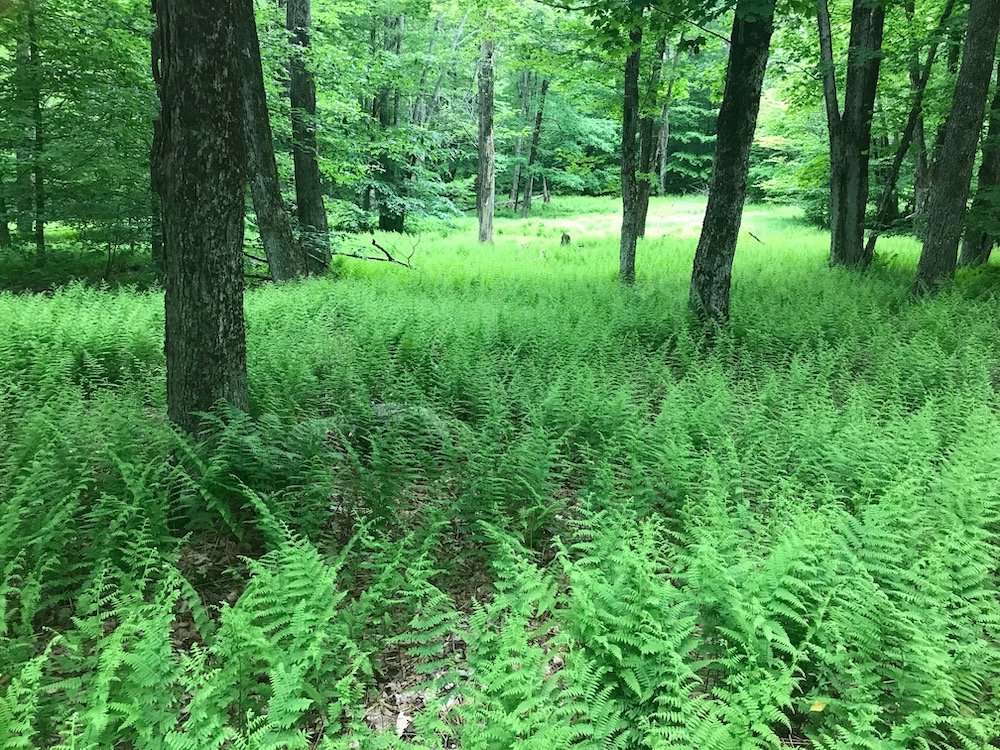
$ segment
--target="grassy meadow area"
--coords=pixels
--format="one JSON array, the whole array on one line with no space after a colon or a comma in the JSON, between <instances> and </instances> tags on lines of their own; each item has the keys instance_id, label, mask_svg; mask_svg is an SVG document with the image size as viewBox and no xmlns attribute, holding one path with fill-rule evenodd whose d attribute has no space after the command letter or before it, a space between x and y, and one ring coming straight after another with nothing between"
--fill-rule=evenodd
<instances>
[{"instance_id":1,"label":"grassy meadow area","mask_svg":"<svg viewBox=\"0 0 1000 750\"><path fill-rule=\"evenodd\" d=\"M864 274L826 267L830 236L804 225L793 208L749 206L734 270L731 325L707 340L686 312L690 272L704 200L654 198L634 290L616 284L620 206L612 199L556 199L528 221L498 218L495 245L478 245L472 219L377 241L416 268L342 258L326 278L249 290L246 299L250 414L220 413L203 445L178 435L165 417L162 293L71 285L48 294L0 296L0 748L371 748L556 749L981 748L1000 746L1000 417L1000 324L995 267L960 272L956 286L927 302L908 296L920 245L910 238L881 238L879 263ZM371 235L346 238L344 249L370 248Z\"/></svg>"}]
</instances>

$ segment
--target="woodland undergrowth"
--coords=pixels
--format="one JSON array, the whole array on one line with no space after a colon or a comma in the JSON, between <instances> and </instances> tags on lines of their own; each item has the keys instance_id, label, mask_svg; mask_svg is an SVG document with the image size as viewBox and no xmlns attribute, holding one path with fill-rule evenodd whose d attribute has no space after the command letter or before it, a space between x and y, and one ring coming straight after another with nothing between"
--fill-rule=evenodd
<instances>
[{"instance_id":1,"label":"woodland undergrowth","mask_svg":"<svg viewBox=\"0 0 1000 750\"><path fill-rule=\"evenodd\" d=\"M985 748L1000 742L1000 413L1000 313L987 268L932 301L915 304L906 297L914 250L904 239L884 242L897 257L862 276L824 268L825 239L778 212L758 209L747 217L754 234L737 256L731 328L706 344L683 310L693 240L665 216L641 247L637 289L616 288L611 230L585 216L500 224L497 245L489 251L443 231L422 236L413 271L376 264L344 266L340 277L253 291L247 301L251 412L214 414L208 440L196 446L166 422L161 298L155 294L68 287L48 296L0 297L0 748L468 748L485 750L583 748Z\"/></svg>"}]
</instances>

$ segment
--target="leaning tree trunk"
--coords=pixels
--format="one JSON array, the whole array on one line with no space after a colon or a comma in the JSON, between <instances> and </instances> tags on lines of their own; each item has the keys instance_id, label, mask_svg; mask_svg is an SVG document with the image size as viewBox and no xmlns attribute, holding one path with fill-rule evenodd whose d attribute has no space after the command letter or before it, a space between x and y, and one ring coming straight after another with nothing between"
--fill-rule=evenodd
<instances>
[{"instance_id":1,"label":"leaning tree trunk","mask_svg":"<svg viewBox=\"0 0 1000 750\"><path fill-rule=\"evenodd\" d=\"M155 150L156 187L162 201L165 248L165 284L167 400L168 416L185 431L197 435L203 425L198 413L210 411L220 400L242 410L248 406L248 396L243 304L243 269L244 201L246 178L246 150L241 85L240 44L235 21L251 0L157 0L157 22L161 60L161 136Z\"/></svg>"},{"instance_id":2,"label":"leaning tree trunk","mask_svg":"<svg viewBox=\"0 0 1000 750\"><path fill-rule=\"evenodd\" d=\"M854 0L853 6L843 114L839 110L833 58L830 16L827 0L817 0L817 14L820 35L824 90L830 142L831 192L830 202L831 238L830 265L865 267L873 260L866 252L864 238L865 218L869 192L869 159L872 123L880 63L885 15L885 6L881 0Z\"/></svg>"},{"instance_id":3,"label":"leaning tree trunk","mask_svg":"<svg viewBox=\"0 0 1000 750\"><path fill-rule=\"evenodd\" d=\"M549 84L548 79L543 79L541 83L538 106L536 110L531 141L526 168L527 173L525 194L522 204L521 217L526 219L530 212L534 187L534 166L537 160L538 151L546 97Z\"/></svg>"},{"instance_id":4,"label":"leaning tree trunk","mask_svg":"<svg viewBox=\"0 0 1000 750\"><path fill-rule=\"evenodd\" d=\"M308 52L311 45L311 0L286 0L286 26L291 35L292 51L289 68L289 96L292 114L293 156L297 213L302 244L307 253L309 270L314 273L321 273L329 267L331 258L327 218L323 197L322 179L318 163L316 129L316 90L313 76L307 65Z\"/></svg>"},{"instance_id":5,"label":"leaning tree trunk","mask_svg":"<svg viewBox=\"0 0 1000 750\"><path fill-rule=\"evenodd\" d=\"M620 240L619 282L630 286L635 280L635 253L642 220L640 213L640 197L637 176L637 163L636 142L639 125L639 75L642 39L642 26L630 30L631 51L626 60L624 74L622 139L621 144L621 174L623 217Z\"/></svg>"},{"instance_id":6,"label":"leaning tree trunk","mask_svg":"<svg viewBox=\"0 0 1000 750\"><path fill-rule=\"evenodd\" d=\"M479 243L489 243L493 242L493 225L496 187L495 182L494 119L494 44L491 38L485 37L481 44L479 80L479 142L477 189L477 210L479 226Z\"/></svg>"},{"instance_id":7,"label":"leaning tree trunk","mask_svg":"<svg viewBox=\"0 0 1000 750\"><path fill-rule=\"evenodd\" d=\"M773 28L775 0L739 0L736 7L723 101L718 118L717 137L707 208L693 266L690 295L690 306L697 319L721 325L728 322L731 273L746 195L750 151L754 135Z\"/></svg>"},{"instance_id":8,"label":"leaning tree trunk","mask_svg":"<svg viewBox=\"0 0 1000 750\"><path fill-rule=\"evenodd\" d=\"M305 276L309 270L308 258L293 234L292 225L284 204L274 150L269 110L267 105L259 42L252 2L245 4L237 23L242 45L241 55L242 69L242 94L252 197L257 223L271 278L277 283Z\"/></svg>"},{"instance_id":9,"label":"leaning tree trunk","mask_svg":"<svg viewBox=\"0 0 1000 750\"><path fill-rule=\"evenodd\" d=\"M649 110L657 107L658 92L663 61L666 51L666 37L660 37L656 45L652 63L646 99L644 106L647 110L640 119L639 132L639 170L643 177L638 181L639 201L639 220L638 237L645 236L650 197L652 189L653 169L656 162L656 150L659 139L654 139L655 121Z\"/></svg>"},{"instance_id":10,"label":"leaning tree trunk","mask_svg":"<svg viewBox=\"0 0 1000 750\"><path fill-rule=\"evenodd\" d=\"M977 187L970 214L970 221L964 234L959 261L959 265L964 267L982 265L988 262L993 247L997 239L1000 220L996 215L998 204L998 188L1000 188L1000 64L997 68L997 88L991 105L988 132L982 148L983 157L978 175Z\"/></svg>"},{"instance_id":11,"label":"leaning tree trunk","mask_svg":"<svg viewBox=\"0 0 1000 750\"><path fill-rule=\"evenodd\" d=\"M935 174L928 211L928 223L914 285L914 294L933 293L954 278L957 251L964 224L973 168L984 117L1000 21L1000 3L996 0L972 0L969 11L967 36L950 113L947 122L941 153L948 156L935 165Z\"/></svg>"}]
</instances>

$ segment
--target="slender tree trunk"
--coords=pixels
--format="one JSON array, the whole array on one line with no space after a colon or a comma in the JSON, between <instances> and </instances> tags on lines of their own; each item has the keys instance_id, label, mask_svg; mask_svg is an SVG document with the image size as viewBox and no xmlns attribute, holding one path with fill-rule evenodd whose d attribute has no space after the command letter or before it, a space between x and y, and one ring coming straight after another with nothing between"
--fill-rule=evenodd
<instances>
[{"instance_id":1,"label":"slender tree trunk","mask_svg":"<svg viewBox=\"0 0 1000 750\"><path fill-rule=\"evenodd\" d=\"M293 155L297 213L302 245L307 254L309 271L320 274L328 268L331 261L326 210L323 200L322 179L318 164L316 128L316 90L312 73L308 67L308 55L311 44L311 0L288 0L286 7L286 26L291 35L292 52L290 61L289 92L292 116Z\"/></svg>"},{"instance_id":2,"label":"slender tree trunk","mask_svg":"<svg viewBox=\"0 0 1000 750\"><path fill-rule=\"evenodd\" d=\"M12 245L12 241L9 224L9 218L6 191L7 186L0 184L0 249L9 249Z\"/></svg>"},{"instance_id":3,"label":"slender tree trunk","mask_svg":"<svg viewBox=\"0 0 1000 750\"><path fill-rule=\"evenodd\" d=\"M623 217L620 241L619 281L626 285L634 285L636 247L642 220L640 213L640 197L637 176L637 164L636 141L639 128L639 75L642 40L642 26L630 30L629 37L631 51L626 60L624 74L622 139L621 148L621 178L623 209Z\"/></svg>"},{"instance_id":4,"label":"slender tree trunk","mask_svg":"<svg viewBox=\"0 0 1000 750\"><path fill-rule=\"evenodd\" d=\"M151 255L157 278L162 282L165 272L165 266L161 201L156 189L155 158L155 151L162 138L162 127L159 111L153 119L153 142L150 152L149 164L150 176L150 194L149 198ZM151 57L151 73L158 95L161 87L161 67L160 34L155 27L150 37ZM157 0L151 0L151 9L155 23L157 16Z\"/></svg>"},{"instance_id":5,"label":"slender tree trunk","mask_svg":"<svg viewBox=\"0 0 1000 750\"><path fill-rule=\"evenodd\" d=\"M37 21L33 6L29 6L28 17L28 31L30 42L31 69L33 82L31 89L31 104L33 128L32 165L34 188L34 218L35 262L36 266L44 266L46 262L45 225L46 219L45 215L46 197L43 161L44 147L43 115L40 88L41 77L40 72L40 61L38 43Z\"/></svg>"},{"instance_id":6,"label":"slender tree trunk","mask_svg":"<svg viewBox=\"0 0 1000 750\"><path fill-rule=\"evenodd\" d=\"M728 322L731 273L746 194L750 151L754 135L773 28L775 1L739 0L736 7L724 94L718 120L716 145L707 208L693 266L689 306L698 319L720 325Z\"/></svg>"},{"instance_id":7,"label":"slender tree trunk","mask_svg":"<svg viewBox=\"0 0 1000 750\"><path fill-rule=\"evenodd\" d=\"M15 93L16 97L16 114L19 122L20 136L16 151L16 163L15 194L17 234L19 240L23 242L30 241L33 237L32 151L33 147L33 132L29 123L34 97L33 92L38 83L34 77L30 52L31 44L30 35L26 29L17 41L15 57L16 61Z\"/></svg>"},{"instance_id":8,"label":"slender tree trunk","mask_svg":"<svg viewBox=\"0 0 1000 750\"><path fill-rule=\"evenodd\" d=\"M382 169L382 183L388 187L379 192L379 227L382 231L402 233L405 227L405 213L401 200L405 190L403 167L399 160L392 155L389 150L385 150L380 160ZM378 117L383 134L398 125L400 94L398 85L381 89L377 98ZM403 16L385 20L386 37L384 49L395 53L398 58L403 53Z\"/></svg>"},{"instance_id":9,"label":"slender tree trunk","mask_svg":"<svg viewBox=\"0 0 1000 750\"><path fill-rule=\"evenodd\" d=\"M639 197L639 217L638 237L645 237L647 219L653 176L653 171L656 160L656 150L657 143L654 139L655 120L651 112L659 108L657 104L662 66L666 51L666 37L660 37L655 48L645 102L639 127L639 171L643 174L638 183Z\"/></svg>"},{"instance_id":10,"label":"slender tree trunk","mask_svg":"<svg viewBox=\"0 0 1000 750\"><path fill-rule=\"evenodd\" d=\"M509 199L511 207L516 211L519 204L520 186L522 167L521 159L523 148L523 137L519 135L515 138L513 173ZM521 101L521 115L523 121L527 121L530 111L531 71L524 71L519 78L517 86Z\"/></svg>"},{"instance_id":11,"label":"slender tree trunk","mask_svg":"<svg viewBox=\"0 0 1000 750\"><path fill-rule=\"evenodd\" d=\"M934 36L935 40L929 48L924 66L914 74L911 65L911 85L914 97L910 112L892 163L885 180L883 198L878 207L875 222L876 227L870 234L865 249L866 256L874 259L874 252L879 233L879 227L885 224L890 206L889 200L894 194L899 175L909 147L922 123L922 104L929 78L931 74L938 50L937 33L945 29L956 0L947 0ZM916 203L921 199L917 196Z\"/></svg>"},{"instance_id":12,"label":"slender tree trunk","mask_svg":"<svg viewBox=\"0 0 1000 750\"><path fill-rule=\"evenodd\" d=\"M984 118L986 101L992 72L1000 19L1000 3L996 0L972 0L969 11L967 36L950 113L948 119L941 153L948 156L936 165L928 212L928 223L914 286L914 294L933 293L954 278L957 251L964 224L974 162Z\"/></svg>"},{"instance_id":13,"label":"slender tree trunk","mask_svg":"<svg viewBox=\"0 0 1000 750\"><path fill-rule=\"evenodd\" d=\"M237 25L242 44L241 57L243 71L241 92L243 102L252 198L259 231L271 278L277 283L307 275L310 265L301 245L295 239L290 218L284 204L274 150L269 110L267 105L259 43L252 0L244 3Z\"/></svg>"},{"instance_id":14,"label":"slender tree trunk","mask_svg":"<svg viewBox=\"0 0 1000 750\"><path fill-rule=\"evenodd\" d=\"M241 91L240 42L235 22L250 0L157 0L157 23L161 56L161 133L155 152L157 190L162 198L166 269L165 286L167 393L168 416L183 429L197 436L203 423L197 413L210 411L221 400L239 409L247 408L248 396L243 304L243 227L247 160Z\"/></svg>"},{"instance_id":15,"label":"slender tree trunk","mask_svg":"<svg viewBox=\"0 0 1000 750\"><path fill-rule=\"evenodd\" d=\"M494 44L491 38L485 37L481 44L479 80L479 145L477 191L477 209L479 224L479 242L484 243L492 243L495 200L494 106Z\"/></svg>"},{"instance_id":16,"label":"slender tree trunk","mask_svg":"<svg viewBox=\"0 0 1000 750\"><path fill-rule=\"evenodd\" d=\"M864 238L865 217L869 193L869 160L873 111L880 65L885 13L885 4L879 0L853 0L850 43L848 55L844 110L840 113L833 65L832 38L827 0L817 0L817 11L824 71L824 88L830 140L831 186L831 242L830 265L867 266L873 260L866 252Z\"/></svg>"},{"instance_id":17,"label":"slender tree trunk","mask_svg":"<svg viewBox=\"0 0 1000 750\"><path fill-rule=\"evenodd\" d=\"M997 239L1000 220L996 215L998 206L998 194L1000 186L1000 64L997 68L997 87L992 101L987 135L982 148L983 157L978 175L976 194L972 204L969 223L964 234L959 263L962 267L983 265L988 262L993 247Z\"/></svg>"},{"instance_id":18,"label":"slender tree trunk","mask_svg":"<svg viewBox=\"0 0 1000 750\"><path fill-rule=\"evenodd\" d=\"M530 212L534 187L534 168L537 158L545 104L549 83L548 79L542 79L538 104L536 111L526 170L527 173L525 195L522 203L521 218L527 218Z\"/></svg>"}]
</instances>

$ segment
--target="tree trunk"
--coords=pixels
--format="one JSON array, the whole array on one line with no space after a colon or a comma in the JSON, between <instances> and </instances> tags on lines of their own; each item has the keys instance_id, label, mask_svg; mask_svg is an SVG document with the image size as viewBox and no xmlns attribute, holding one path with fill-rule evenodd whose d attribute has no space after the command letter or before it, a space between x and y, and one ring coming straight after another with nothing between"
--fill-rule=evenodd
<instances>
[{"instance_id":1,"label":"tree trunk","mask_svg":"<svg viewBox=\"0 0 1000 750\"><path fill-rule=\"evenodd\" d=\"M623 114L621 154L621 176L623 211L620 246L619 282L628 285L634 284L636 247L642 219L640 215L640 198L637 177L637 164L636 141L639 125L639 75L642 39L642 26L630 30L629 36L631 51L626 60L624 74Z\"/></svg>"},{"instance_id":2,"label":"tree trunk","mask_svg":"<svg viewBox=\"0 0 1000 750\"><path fill-rule=\"evenodd\" d=\"M197 413L209 411L221 400L239 409L247 409L248 397L243 302L243 226L247 159L241 90L240 42L235 20L251 0L157 0L157 21L161 59L161 134L155 150L156 187L162 201L166 264L165 285L167 396L168 416L187 432L197 435L203 423Z\"/></svg>"},{"instance_id":3,"label":"tree trunk","mask_svg":"<svg viewBox=\"0 0 1000 750\"><path fill-rule=\"evenodd\" d=\"M310 265L301 245L295 240L291 222L284 204L274 151L270 117L266 99L258 36L252 2L246 3L237 25L242 44L241 57L243 72L241 89L243 102L252 198L259 231L271 278L277 283L307 275Z\"/></svg>"},{"instance_id":4,"label":"tree trunk","mask_svg":"<svg viewBox=\"0 0 1000 750\"><path fill-rule=\"evenodd\" d=\"M666 53L666 37L660 37L656 45L647 90L646 100L643 107L646 111L642 112L639 128L639 171L643 174L638 183L639 199L639 218L638 237L644 237L645 233L653 176L653 170L656 159L656 150L657 143L654 139L655 120L651 112L658 108L657 103L663 59Z\"/></svg>"},{"instance_id":5,"label":"tree trunk","mask_svg":"<svg viewBox=\"0 0 1000 750\"><path fill-rule=\"evenodd\" d=\"M149 198L151 255L157 277L162 283L165 273L165 264L163 240L162 212L160 198L156 190L155 159L155 151L162 138L162 127L159 111L153 119L153 140L149 159L150 181L150 194ZM161 84L161 69L160 34L155 27L150 37L152 78L159 96ZM151 9L155 23L157 15L157 0L151 0Z\"/></svg>"},{"instance_id":6,"label":"tree trunk","mask_svg":"<svg viewBox=\"0 0 1000 750\"><path fill-rule=\"evenodd\" d=\"M390 186L379 192L379 228L383 231L401 233L405 230L405 210L400 199L404 191L404 177L402 165L386 148L380 160L382 169L382 184ZM399 124L399 111L400 91L398 87L384 87L379 93L377 100L378 118L383 134ZM385 21L386 36L384 47L386 51L394 51L398 58L403 53L403 15Z\"/></svg>"},{"instance_id":7,"label":"tree trunk","mask_svg":"<svg viewBox=\"0 0 1000 750\"><path fill-rule=\"evenodd\" d=\"M866 251L864 239L865 218L869 192L869 159L873 111L880 65L885 13L885 5L879 0L854 0L853 4L843 114L839 112L832 48L832 38L827 0L817 0L817 13L820 35L822 64L824 68L824 92L829 130L831 175L831 197L830 201L831 233L830 265L865 267L873 260Z\"/></svg>"},{"instance_id":8,"label":"tree trunk","mask_svg":"<svg viewBox=\"0 0 1000 750\"><path fill-rule=\"evenodd\" d=\"M523 137L519 135L515 138L513 173L509 199L511 207L516 211L519 203L521 174L522 170L521 156L523 149ZM531 71L524 71L518 79L517 87L521 100L521 114L523 121L527 121L530 111Z\"/></svg>"},{"instance_id":9,"label":"tree trunk","mask_svg":"<svg viewBox=\"0 0 1000 750\"><path fill-rule=\"evenodd\" d=\"M46 198L43 163L44 147L43 117L40 87L40 65L36 19L33 6L29 6L28 17L28 31L30 42L29 50L30 54L32 79L31 92L31 106L33 129L32 158L32 167L34 186L34 218L35 264L40 267L46 264L46 249L44 232L45 224L45 206Z\"/></svg>"},{"instance_id":10,"label":"tree trunk","mask_svg":"<svg viewBox=\"0 0 1000 750\"><path fill-rule=\"evenodd\" d=\"M31 117L32 103L36 97L33 92L38 83L35 79L32 67L30 50L31 42L29 34L26 30L17 40L15 57L16 61L16 79L15 83L16 105L16 114L20 124L20 133L16 153L15 197L17 233L19 241L26 242L33 238L32 152L33 146L33 134L28 122Z\"/></svg>"},{"instance_id":11,"label":"tree trunk","mask_svg":"<svg viewBox=\"0 0 1000 750\"><path fill-rule=\"evenodd\" d=\"M938 33L945 29L955 4L955 0L947 0L934 35L935 40L928 51L927 58L922 69L911 63L910 79L914 97L910 112L894 157L893 163L886 177L883 189L892 192L883 193L884 200L879 203L875 222L876 228L871 232L864 251L868 257L874 258L874 252L879 233L879 227L885 224L890 205L889 200L894 194L899 175L908 150L919 129L922 139L922 103L938 50ZM919 194L915 199L915 212L922 211ZM917 166L919 170L920 154L918 150ZM926 167L926 150L924 146L923 153Z\"/></svg>"},{"instance_id":12,"label":"tree trunk","mask_svg":"<svg viewBox=\"0 0 1000 750\"><path fill-rule=\"evenodd\" d=\"M9 218L7 201L6 196L6 185L0 185L0 249L9 249L12 245L12 241L9 224Z\"/></svg>"},{"instance_id":13,"label":"tree trunk","mask_svg":"<svg viewBox=\"0 0 1000 750\"><path fill-rule=\"evenodd\" d=\"M984 117L1000 21L1000 3L995 0L971 0L966 41L941 152L948 155L936 165L928 212L928 223L914 286L914 294L933 293L954 278L957 250L964 223L973 168Z\"/></svg>"},{"instance_id":14,"label":"tree trunk","mask_svg":"<svg viewBox=\"0 0 1000 750\"><path fill-rule=\"evenodd\" d=\"M521 219L527 218L530 212L534 186L534 167L537 157L545 103L549 83L548 79L543 79L541 83L538 106L536 110L531 142L528 156L526 172L527 172L525 195L522 204Z\"/></svg>"},{"instance_id":15,"label":"tree trunk","mask_svg":"<svg viewBox=\"0 0 1000 750\"><path fill-rule=\"evenodd\" d=\"M914 51L910 61L909 72L910 85L917 113L913 129L912 141L914 150L914 201L913 206L914 224L919 224L925 211L930 185L926 140L922 108L917 107L917 103L922 101L926 85L926 79L922 74L919 51ZM912 23L916 13L914 0L904 0L904 10L908 21ZM933 61L939 46L938 37L935 35L928 57ZM950 16L955 0L948 0L942 19L946 19ZM943 27L939 22L938 31Z\"/></svg>"},{"instance_id":16,"label":"tree trunk","mask_svg":"<svg viewBox=\"0 0 1000 750\"><path fill-rule=\"evenodd\" d=\"M963 241L959 262L962 267L983 265L988 262L993 246L997 239L1000 222L996 215L998 204L998 187L1000 187L1000 64L997 68L997 87L992 101L987 135L982 148L983 157L978 175L977 187Z\"/></svg>"},{"instance_id":17,"label":"tree trunk","mask_svg":"<svg viewBox=\"0 0 1000 750\"><path fill-rule=\"evenodd\" d=\"M289 94L292 116L293 155L297 212L302 246L307 255L309 271L320 274L328 268L331 260L327 218L323 197L322 179L318 163L316 129L316 90L312 73L308 67L308 55L311 44L311 0L288 0L286 8L286 26L291 35L292 52L290 61Z\"/></svg>"},{"instance_id":18,"label":"tree trunk","mask_svg":"<svg viewBox=\"0 0 1000 750\"><path fill-rule=\"evenodd\" d=\"M491 38L485 37L481 44L479 80L479 143L477 190L477 210L479 225L479 243L492 243L495 196L494 109L494 44Z\"/></svg>"},{"instance_id":19,"label":"tree trunk","mask_svg":"<svg viewBox=\"0 0 1000 750\"><path fill-rule=\"evenodd\" d=\"M746 194L750 151L755 130L773 26L775 1L739 0L736 7L724 94L717 125L717 139L707 208L693 266L689 306L698 319L721 325L728 321L731 273Z\"/></svg>"}]
</instances>

